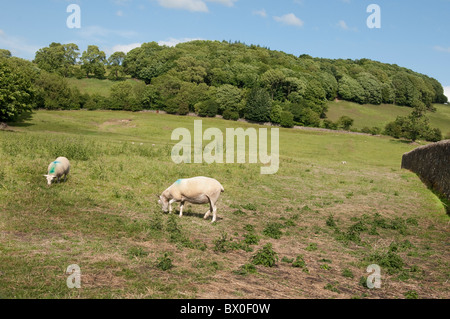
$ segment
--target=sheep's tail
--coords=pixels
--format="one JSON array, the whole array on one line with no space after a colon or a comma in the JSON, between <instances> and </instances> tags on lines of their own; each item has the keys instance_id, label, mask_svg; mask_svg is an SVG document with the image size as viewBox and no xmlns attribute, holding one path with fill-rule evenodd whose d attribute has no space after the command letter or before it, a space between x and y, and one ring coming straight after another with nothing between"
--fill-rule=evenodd
<instances>
[{"instance_id":1,"label":"sheep's tail","mask_svg":"<svg viewBox=\"0 0 450 319\"><path fill-rule=\"evenodd\" d=\"M221 191L222 193L226 191L225 190L223 186L221 184Z\"/></svg>"}]
</instances>

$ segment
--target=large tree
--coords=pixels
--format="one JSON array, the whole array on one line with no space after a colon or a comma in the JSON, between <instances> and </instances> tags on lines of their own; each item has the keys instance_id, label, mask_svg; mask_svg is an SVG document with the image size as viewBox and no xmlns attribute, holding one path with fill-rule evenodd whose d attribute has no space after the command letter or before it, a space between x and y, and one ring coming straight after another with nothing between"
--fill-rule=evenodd
<instances>
[{"instance_id":1,"label":"large tree","mask_svg":"<svg viewBox=\"0 0 450 319\"><path fill-rule=\"evenodd\" d=\"M32 79L36 76L36 72L30 62L25 61L17 58L0 58L0 121L11 121L16 119L19 115L32 110L32 105L34 97L35 91L33 87Z\"/></svg>"},{"instance_id":2,"label":"large tree","mask_svg":"<svg viewBox=\"0 0 450 319\"><path fill-rule=\"evenodd\" d=\"M41 49L36 52L35 58L33 62L37 64L39 68L48 72L53 73L57 73L65 77L68 77L73 75L74 66L76 65L79 54L79 49L77 45L72 43L68 44L62 44L53 42L47 47Z\"/></svg>"},{"instance_id":3,"label":"large tree","mask_svg":"<svg viewBox=\"0 0 450 319\"><path fill-rule=\"evenodd\" d=\"M106 72L105 70L106 56L105 52L101 51L97 46L93 45L89 45L86 51L83 52L81 59L82 63L81 69L85 71L87 77L91 75L97 78L103 78Z\"/></svg>"},{"instance_id":4,"label":"large tree","mask_svg":"<svg viewBox=\"0 0 450 319\"><path fill-rule=\"evenodd\" d=\"M0 49L0 58L8 58L12 57L12 55L10 51L5 49Z\"/></svg>"},{"instance_id":5,"label":"large tree","mask_svg":"<svg viewBox=\"0 0 450 319\"><path fill-rule=\"evenodd\" d=\"M250 91L247 101L245 112L245 118L248 120L258 122L266 122L270 120L271 104L271 99L269 93L265 89L256 87Z\"/></svg>"},{"instance_id":6,"label":"large tree","mask_svg":"<svg viewBox=\"0 0 450 319\"><path fill-rule=\"evenodd\" d=\"M123 52L114 52L108 59L108 65L110 73L109 75L109 79L114 80L119 80L123 77L124 73L123 63L127 55Z\"/></svg>"}]
</instances>

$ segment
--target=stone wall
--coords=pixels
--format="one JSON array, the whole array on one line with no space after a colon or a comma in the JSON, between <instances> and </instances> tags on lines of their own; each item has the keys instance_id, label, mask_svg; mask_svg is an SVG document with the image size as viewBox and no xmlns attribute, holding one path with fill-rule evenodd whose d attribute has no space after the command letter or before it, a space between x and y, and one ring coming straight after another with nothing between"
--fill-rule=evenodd
<instances>
[{"instance_id":1,"label":"stone wall","mask_svg":"<svg viewBox=\"0 0 450 319\"><path fill-rule=\"evenodd\" d=\"M416 173L427 186L440 196L446 206L447 212L450 212L449 202L450 204L450 140L445 140L440 142L435 143L420 147L403 155L402 162L402 167Z\"/></svg>"}]
</instances>

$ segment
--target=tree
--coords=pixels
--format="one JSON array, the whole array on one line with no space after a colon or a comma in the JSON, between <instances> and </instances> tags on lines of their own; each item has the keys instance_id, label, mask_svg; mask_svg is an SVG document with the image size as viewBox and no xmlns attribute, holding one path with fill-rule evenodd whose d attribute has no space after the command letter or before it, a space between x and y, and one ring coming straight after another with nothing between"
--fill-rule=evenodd
<instances>
[{"instance_id":1,"label":"tree","mask_svg":"<svg viewBox=\"0 0 450 319\"><path fill-rule=\"evenodd\" d=\"M207 65L202 61L200 61L190 56L185 56L187 57L182 57L176 61L176 73L173 74L177 76L182 80L188 82L200 83L204 82L207 75Z\"/></svg>"},{"instance_id":2,"label":"tree","mask_svg":"<svg viewBox=\"0 0 450 319\"><path fill-rule=\"evenodd\" d=\"M199 110L198 113L199 116L204 117L215 117L217 114L219 105L218 104L214 99L209 99L203 102L202 103L201 101L199 106L197 106Z\"/></svg>"},{"instance_id":3,"label":"tree","mask_svg":"<svg viewBox=\"0 0 450 319\"><path fill-rule=\"evenodd\" d=\"M43 70L35 80L36 91L35 108L43 108L51 110L70 109L76 109L80 108L80 103L79 96L74 96L73 92L69 86L66 79L57 74L44 71Z\"/></svg>"},{"instance_id":4,"label":"tree","mask_svg":"<svg viewBox=\"0 0 450 319\"><path fill-rule=\"evenodd\" d=\"M278 91L282 86L285 81L286 77L282 71L274 69L271 69L267 71L261 76L261 83L267 88L271 95L273 101L277 95Z\"/></svg>"},{"instance_id":5,"label":"tree","mask_svg":"<svg viewBox=\"0 0 450 319\"><path fill-rule=\"evenodd\" d=\"M245 110L245 118L248 120L258 122L265 122L269 121L270 117L271 100L269 93L265 90L261 88L255 88L250 91Z\"/></svg>"},{"instance_id":6,"label":"tree","mask_svg":"<svg viewBox=\"0 0 450 319\"><path fill-rule=\"evenodd\" d=\"M100 51L98 47L94 45L89 45L87 50L83 52L81 59L82 63L81 69L85 71L87 78L92 74L98 79L104 78L105 73L106 73L105 69L106 55L103 51Z\"/></svg>"},{"instance_id":7,"label":"tree","mask_svg":"<svg viewBox=\"0 0 450 319\"><path fill-rule=\"evenodd\" d=\"M35 72L31 63L17 58L0 58L0 121L12 121L22 114L31 111L35 92L33 85L32 80L35 75Z\"/></svg>"},{"instance_id":8,"label":"tree","mask_svg":"<svg viewBox=\"0 0 450 319\"><path fill-rule=\"evenodd\" d=\"M347 116L341 116L337 122L338 127L340 128L348 131L352 125L353 125L354 121L353 119Z\"/></svg>"},{"instance_id":9,"label":"tree","mask_svg":"<svg viewBox=\"0 0 450 319\"><path fill-rule=\"evenodd\" d=\"M77 45L72 43L68 44L62 44L53 42L48 47L42 48L36 52L35 58L33 62L37 64L39 68L48 72L53 73L57 73L62 76L67 77L72 76L74 71L74 66L76 65L79 54L79 49Z\"/></svg>"},{"instance_id":10,"label":"tree","mask_svg":"<svg viewBox=\"0 0 450 319\"><path fill-rule=\"evenodd\" d=\"M360 84L354 79L347 75L344 75L338 82L339 86L338 87L338 94L342 99L358 103L363 104L365 100L365 94L364 90Z\"/></svg>"},{"instance_id":11,"label":"tree","mask_svg":"<svg viewBox=\"0 0 450 319\"><path fill-rule=\"evenodd\" d=\"M294 127L294 117L292 113L288 111L282 111L280 117L280 124L281 126L286 128L290 128Z\"/></svg>"},{"instance_id":12,"label":"tree","mask_svg":"<svg viewBox=\"0 0 450 319\"><path fill-rule=\"evenodd\" d=\"M127 55L123 52L114 52L108 59L108 63L110 72L109 79L114 80L119 80L123 77L124 73L123 63Z\"/></svg>"},{"instance_id":13,"label":"tree","mask_svg":"<svg viewBox=\"0 0 450 319\"><path fill-rule=\"evenodd\" d=\"M429 119L425 116L426 109L425 105L420 101L414 108L410 115L406 117L398 116L395 121L387 124L385 128L385 134L391 136L395 138L400 138L402 137L410 140L414 142L415 141L420 138L424 138L428 141L436 142L442 139L442 132L438 129L434 129L429 126Z\"/></svg>"},{"instance_id":14,"label":"tree","mask_svg":"<svg viewBox=\"0 0 450 319\"><path fill-rule=\"evenodd\" d=\"M243 102L243 94L242 90L236 87L229 84L225 84L217 88L215 96L217 102L219 106L219 113L223 113L226 111L238 113L244 108Z\"/></svg>"},{"instance_id":15,"label":"tree","mask_svg":"<svg viewBox=\"0 0 450 319\"><path fill-rule=\"evenodd\" d=\"M10 51L5 49L0 49L0 58L8 58L12 57L12 55Z\"/></svg>"},{"instance_id":16,"label":"tree","mask_svg":"<svg viewBox=\"0 0 450 319\"><path fill-rule=\"evenodd\" d=\"M132 85L128 82L118 82L113 85L110 90L110 97L113 103L113 109L119 109L136 111L136 102L134 98Z\"/></svg>"},{"instance_id":17,"label":"tree","mask_svg":"<svg viewBox=\"0 0 450 319\"><path fill-rule=\"evenodd\" d=\"M358 75L357 80L360 85L364 91L365 95L363 103L367 104L371 104L378 105L382 103L383 99L382 90L382 86L374 76L368 73L364 72Z\"/></svg>"},{"instance_id":18,"label":"tree","mask_svg":"<svg viewBox=\"0 0 450 319\"><path fill-rule=\"evenodd\" d=\"M276 124L280 124L283 110L281 106L278 104L276 104L272 106L272 109L270 115L270 120L271 122Z\"/></svg>"}]
</instances>

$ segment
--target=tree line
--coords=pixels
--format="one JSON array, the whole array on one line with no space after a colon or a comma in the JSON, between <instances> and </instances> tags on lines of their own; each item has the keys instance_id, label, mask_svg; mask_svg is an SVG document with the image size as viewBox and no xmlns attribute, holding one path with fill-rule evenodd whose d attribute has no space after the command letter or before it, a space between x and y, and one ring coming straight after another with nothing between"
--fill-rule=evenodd
<instances>
[{"instance_id":1,"label":"tree line","mask_svg":"<svg viewBox=\"0 0 450 319\"><path fill-rule=\"evenodd\" d=\"M441 83L432 78L394 64L386 64L366 59L355 60L314 58L308 55L296 56L253 45L248 45L238 42L194 41L180 44L175 47L160 46L155 42L146 43L128 53L116 52L109 57L95 45L91 45L81 54L77 45L53 43L37 52L33 62L20 61L6 52L0 51L1 67L10 64L33 76L30 80L31 90L27 108L68 109L121 109L135 111L146 109L160 109L172 114L186 115L191 112L203 116L222 115L225 119L234 120L242 118L257 122L272 122L289 128L295 125L335 127L348 128L348 120L343 119L337 124L326 119L327 101L341 99L363 104L393 104L412 107L416 116L424 117L426 111L433 111L433 103L447 103ZM116 81L109 97L82 94L75 88L70 87L64 79L70 77L108 79ZM143 81L138 85L131 85L125 78L131 78ZM26 94L21 98L26 101Z\"/></svg>"}]
</instances>

